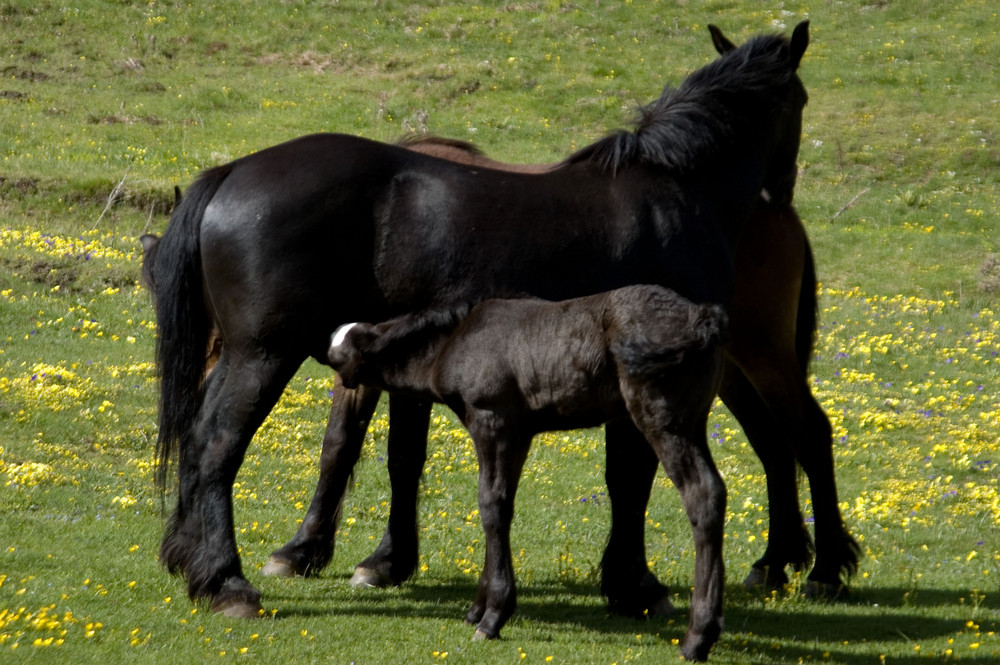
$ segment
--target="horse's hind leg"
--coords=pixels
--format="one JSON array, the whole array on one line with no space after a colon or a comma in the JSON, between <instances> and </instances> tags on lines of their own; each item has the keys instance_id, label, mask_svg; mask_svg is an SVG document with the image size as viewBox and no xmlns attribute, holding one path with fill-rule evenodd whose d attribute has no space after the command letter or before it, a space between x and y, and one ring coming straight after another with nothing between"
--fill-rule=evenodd
<instances>
[{"instance_id":1,"label":"horse's hind leg","mask_svg":"<svg viewBox=\"0 0 1000 665\"><path fill-rule=\"evenodd\" d=\"M667 401L643 391L642 399L627 397L630 412L643 431L681 495L685 510L691 524L695 545L695 580L690 609L689 625L681 644L681 652L686 659L699 661L706 660L709 651L720 636L723 626L724 564L722 550L726 500L726 488L712 460L705 436L708 403L701 414L675 414Z\"/></svg>"},{"instance_id":2,"label":"horse's hind leg","mask_svg":"<svg viewBox=\"0 0 1000 665\"><path fill-rule=\"evenodd\" d=\"M648 567L645 549L645 529L646 511L654 478L659 464L656 453L643 436L629 420L617 420L606 424L606 477L612 512L611 531L602 560L601 592L608 600L609 608L613 613L639 618L649 615L669 615L673 609L669 599L669 589L658 581Z\"/></svg>"},{"instance_id":3,"label":"horse's hind leg","mask_svg":"<svg viewBox=\"0 0 1000 665\"><path fill-rule=\"evenodd\" d=\"M388 437L387 463L390 477L391 491L390 514L386 530L377 549L357 566L351 581L352 585L382 587L402 584L414 571L418 562L417 498L420 477L426 460L427 436L431 407L429 402L402 395L390 395L390 429Z\"/></svg>"},{"instance_id":4,"label":"horse's hind leg","mask_svg":"<svg viewBox=\"0 0 1000 665\"><path fill-rule=\"evenodd\" d=\"M222 382L203 405L194 429L194 436L203 443L197 469L196 507L201 520L201 540L184 571L187 576L189 594L193 599L210 598L213 611L236 617L256 617L260 612L259 592L244 578L235 539L232 500L232 487L250 440L279 398L284 387L297 368L299 361L282 360L278 356L243 358L236 361L224 350L220 363L222 367Z\"/></svg>"},{"instance_id":5,"label":"horse's hind leg","mask_svg":"<svg viewBox=\"0 0 1000 665\"><path fill-rule=\"evenodd\" d=\"M853 575L857 570L860 548L846 528L840 511L835 476L831 426L825 414L805 385L800 387L799 396L802 406L803 437L794 439L797 456L809 480L815 523L816 561L808 576L807 595L831 597L838 595L843 588L842 577Z\"/></svg>"},{"instance_id":6,"label":"horse's hind leg","mask_svg":"<svg viewBox=\"0 0 1000 665\"><path fill-rule=\"evenodd\" d=\"M159 557L161 562L171 574L186 573L202 539L202 526L200 512L198 508L199 468L204 447L204 441L195 436L192 430L179 448L178 472L178 498L176 507L169 520L161 545ZM225 365L209 377L204 388L203 404L211 404L216 398L219 387L224 383Z\"/></svg>"},{"instance_id":7,"label":"horse's hind leg","mask_svg":"<svg viewBox=\"0 0 1000 665\"><path fill-rule=\"evenodd\" d=\"M799 504L797 485L797 468L794 454L783 431L768 408L740 369L732 363L727 363L720 396L741 425L750 443L763 465L766 478L769 515L769 533L766 551L754 564L744 583L745 587L764 586L770 588L783 586L789 580L784 568L789 564L799 571L811 562L813 553L812 539L805 528Z\"/></svg>"},{"instance_id":8,"label":"horse's hind leg","mask_svg":"<svg viewBox=\"0 0 1000 665\"><path fill-rule=\"evenodd\" d=\"M365 435L380 396L379 390L362 386L352 391L340 385L338 377L328 424L324 436L320 461L320 473L316 488L308 510L297 532L289 542L271 554L268 562L261 571L263 575L284 576L304 576L317 573L329 563L333 556L335 537L341 505L351 473L359 457Z\"/></svg>"},{"instance_id":9,"label":"horse's hind leg","mask_svg":"<svg viewBox=\"0 0 1000 665\"><path fill-rule=\"evenodd\" d=\"M772 414L781 414L785 440L789 441L795 456L809 480L815 524L815 563L808 577L807 594L830 596L836 595L842 587L842 576L852 574L856 570L859 550L857 544L846 529L839 508L834 467L831 426L823 410L815 400L804 377L789 369L779 373L780 362L759 366L746 373Z\"/></svg>"}]
</instances>

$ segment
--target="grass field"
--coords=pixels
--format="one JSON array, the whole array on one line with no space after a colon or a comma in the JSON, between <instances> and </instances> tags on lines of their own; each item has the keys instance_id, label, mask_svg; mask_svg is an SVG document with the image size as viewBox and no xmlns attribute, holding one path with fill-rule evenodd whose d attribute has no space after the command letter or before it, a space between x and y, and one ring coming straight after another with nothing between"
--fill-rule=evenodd
<instances>
[{"instance_id":1,"label":"grass field","mask_svg":"<svg viewBox=\"0 0 1000 665\"><path fill-rule=\"evenodd\" d=\"M470 140L491 155L511 161L552 161L628 122L637 106L714 57L705 25L715 22L738 43L757 32L785 31L808 17L812 42L800 70L808 92L796 203L808 227L822 283L814 387L834 426L842 509L865 554L847 600L823 604L801 598L798 579L780 593L748 593L739 584L768 539L763 472L734 419L720 405L710 420L714 456L728 483L726 632L710 657L716 663L1000 663L1000 234L994 222L1000 195L1000 20L992 0L630 1L419 3L390 0L270 3L79 0L71 5L46 1L1 3L0 160L0 663L60 662L577 663L673 662L678 659L694 565L690 532L675 491L660 474L647 519L648 558L675 593L676 619L639 622L609 617L597 593L598 563L608 528L601 431L556 433L539 437L528 463L513 534L520 606L500 641L474 644L462 618L484 558L475 499L475 451L454 415L436 410L420 502L421 552L417 576L399 589L357 592L347 584L354 565L375 547L388 515L384 414L374 422L347 501L333 564L316 580L260 578L257 569L294 531L311 495L333 376L314 362L304 366L252 445L235 487L236 525L246 574L262 591L271 617L254 623L222 619L187 601L182 580L168 576L155 559L165 510L153 481L157 383L152 361L155 327L147 293L139 285L139 234L164 229L175 185L186 187L201 169L312 131L340 131L388 141L418 130Z\"/></svg>"}]
</instances>

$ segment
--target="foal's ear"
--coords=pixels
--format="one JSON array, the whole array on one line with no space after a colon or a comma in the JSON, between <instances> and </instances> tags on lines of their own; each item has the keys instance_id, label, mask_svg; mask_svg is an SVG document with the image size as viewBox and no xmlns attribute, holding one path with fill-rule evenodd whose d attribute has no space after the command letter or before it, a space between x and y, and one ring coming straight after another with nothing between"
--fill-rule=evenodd
<instances>
[{"instance_id":1,"label":"foal's ear","mask_svg":"<svg viewBox=\"0 0 1000 665\"><path fill-rule=\"evenodd\" d=\"M722 55L736 48L735 44L723 35L720 29L716 25L709 24L708 28L711 34L713 44L720 55Z\"/></svg>"},{"instance_id":2,"label":"foal's ear","mask_svg":"<svg viewBox=\"0 0 1000 665\"><path fill-rule=\"evenodd\" d=\"M804 53L809 43L809 37L808 33L809 21L805 19L794 28L790 43L790 60L794 69L798 68Z\"/></svg>"},{"instance_id":3,"label":"foal's ear","mask_svg":"<svg viewBox=\"0 0 1000 665\"><path fill-rule=\"evenodd\" d=\"M144 234L139 239L143 249L144 256L148 256L158 244L161 238L153 234Z\"/></svg>"}]
</instances>

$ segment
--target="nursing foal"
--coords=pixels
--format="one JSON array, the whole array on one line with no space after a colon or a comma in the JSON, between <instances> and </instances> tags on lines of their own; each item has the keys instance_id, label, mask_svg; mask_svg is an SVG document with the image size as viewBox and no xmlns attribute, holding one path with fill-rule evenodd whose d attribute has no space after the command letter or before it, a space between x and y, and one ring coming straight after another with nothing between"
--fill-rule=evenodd
<instances>
[{"instance_id":1,"label":"nursing foal","mask_svg":"<svg viewBox=\"0 0 1000 665\"><path fill-rule=\"evenodd\" d=\"M706 445L706 420L720 380L721 342L728 320L723 308L715 305L696 305L659 286L635 286L558 303L531 299L485 300L477 305L405 315L379 324L355 323L342 326L332 335L328 359L347 387L363 385L412 394L448 405L461 419L475 443L479 465L478 499L487 552L476 599L465 619L477 625L476 638L495 638L514 610L516 595L509 539L515 492L533 435L544 431L591 427L617 418L630 418L651 444L681 496L693 529L696 548L695 581L688 629L680 648L687 659L703 660L721 632L724 568L721 554L726 491Z\"/></svg>"}]
</instances>

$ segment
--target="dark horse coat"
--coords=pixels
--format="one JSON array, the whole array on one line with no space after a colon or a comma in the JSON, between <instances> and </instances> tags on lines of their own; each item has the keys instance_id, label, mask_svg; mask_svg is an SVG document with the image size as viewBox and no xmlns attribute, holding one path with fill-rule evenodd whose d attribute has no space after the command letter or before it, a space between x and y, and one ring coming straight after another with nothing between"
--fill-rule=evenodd
<instances>
[{"instance_id":1,"label":"dark horse coat","mask_svg":"<svg viewBox=\"0 0 1000 665\"><path fill-rule=\"evenodd\" d=\"M486 555L478 595L466 619L477 624L476 636L495 637L515 608L515 588L509 538L515 492L533 435L543 431L596 426L610 420L628 418L642 432L678 489L693 528L696 550L696 570L689 627L681 646L685 658L703 660L721 632L723 575L722 542L726 490L707 449L705 423L721 377L721 340L727 317L721 305L695 305L661 286L635 286L557 303L531 299L487 300L474 306L404 315L379 324L359 323L341 326L332 337L327 359L349 387L365 384L446 404L458 415L474 439L479 463L479 506L486 539Z\"/></svg>"}]
</instances>

